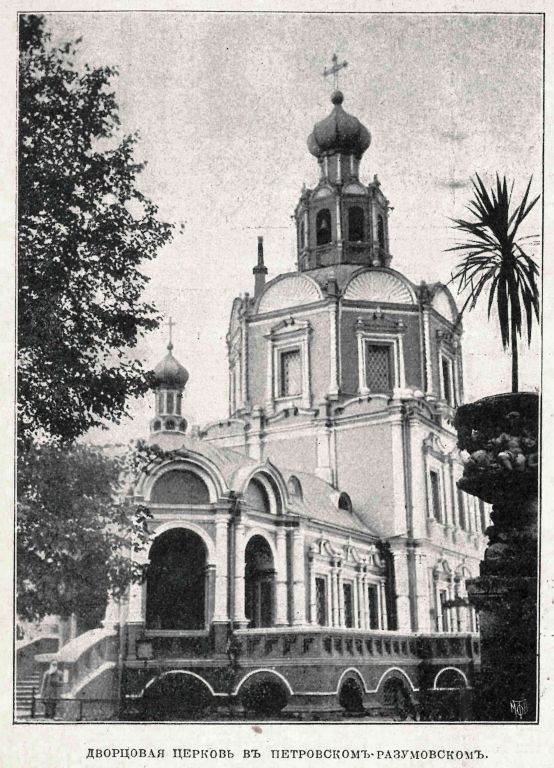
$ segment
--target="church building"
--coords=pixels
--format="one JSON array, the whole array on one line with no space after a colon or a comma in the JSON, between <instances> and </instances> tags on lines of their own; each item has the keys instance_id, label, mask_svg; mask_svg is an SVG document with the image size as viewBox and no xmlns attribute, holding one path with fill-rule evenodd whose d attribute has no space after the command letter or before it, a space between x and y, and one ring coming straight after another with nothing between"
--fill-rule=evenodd
<instances>
[{"instance_id":1,"label":"church building","mask_svg":"<svg viewBox=\"0 0 554 768\"><path fill-rule=\"evenodd\" d=\"M489 509L456 488L462 469L453 422L455 408L463 401L462 328L455 301L446 285L415 283L393 267L388 201L376 174L367 184L360 166L372 139L367 128L343 108L344 94L334 91L330 115L315 124L307 145L317 164L317 183L303 188L295 208L297 265L268 281L262 240L259 236L252 291L233 301L227 336L229 371L229 414L189 433L182 400L189 375L173 354L173 344L156 369L155 414L150 425L150 441L164 450L136 482L135 497L152 511L150 547L135 556L148 565L145 583L134 585L120 613L108 616L95 644L109 636L119 649L112 666L78 677L74 662L65 661L68 697L83 698L100 689L100 678L115 669L124 713L147 713L150 701L191 699L193 689L206 701L248 708L269 698L278 711L351 710L375 700L388 705L402 697L416 704L434 691L470 688L479 659L476 617L466 598L465 580L478 574Z\"/></svg>"}]
</instances>

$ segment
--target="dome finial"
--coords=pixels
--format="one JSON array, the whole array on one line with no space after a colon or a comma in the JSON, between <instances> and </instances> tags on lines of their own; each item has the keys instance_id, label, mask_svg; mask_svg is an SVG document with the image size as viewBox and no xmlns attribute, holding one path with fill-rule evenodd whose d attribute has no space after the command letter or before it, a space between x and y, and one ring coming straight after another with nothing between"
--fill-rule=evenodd
<instances>
[{"instance_id":1,"label":"dome finial","mask_svg":"<svg viewBox=\"0 0 554 768\"><path fill-rule=\"evenodd\" d=\"M169 318L167 325L169 329L169 339L168 341L167 348L170 352L173 350L172 333L173 326L177 323L171 319L173 318L170 315Z\"/></svg>"}]
</instances>

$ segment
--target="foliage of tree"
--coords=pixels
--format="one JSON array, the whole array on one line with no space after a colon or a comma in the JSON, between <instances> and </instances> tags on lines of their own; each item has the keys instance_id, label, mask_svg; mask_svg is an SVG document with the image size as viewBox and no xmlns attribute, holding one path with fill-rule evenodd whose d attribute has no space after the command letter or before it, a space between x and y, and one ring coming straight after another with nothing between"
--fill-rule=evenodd
<instances>
[{"instance_id":1,"label":"foliage of tree","mask_svg":"<svg viewBox=\"0 0 554 768\"><path fill-rule=\"evenodd\" d=\"M454 219L455 228L470 238L449 249L467 254L456 267L451 279L457 283L458 293L469 291L462 310L475 308L482 291L488 288L488 317L495 302L504 350L511 346L512 364L512 392L518 392L518 338L522 335L524 315L527 329L527 340L531 343L533 315L539 323L539 305L538 268L532 257L525 252L524 243L537 236L520 236L520 227L541 196L529 200L531 178L520 202L512 208L513 182L509 189L506 177L496 176L496 184L488 191L478 174L473 181L473 198L466 207L473 216L472 220Z\"/></svg>"},{"instance_id":2,"label":"foliage of tree","mask_svg":"<svg viewBox=\"0 0 554 768\"><path fill-rule=\"evenodd\" d=\"M151 260L171 237L171 226L159 220L157 207L136 187L143 165L133 159L137 137L120 134L117 102L112 85L116 69L76 64L79 41L54 47L42 16L20 16L18 235L18 429L17 610L22 619L38 619L49 614L77 614L90 627L102 618L109 592L117 598L142 572L129 555L146 540L148 509L135 506L124 491L145 457L143 449L123 458L74 442L91 427L121 419L129 397L143 394L151 383L141 364L130 356L140 337L158 325L156 309L140 298L148 279L139 271L143 260Z\"/></svg>"},{"instance_id":3,"label":"foliage of tree","mask_svg":"<svg viewBox=\"0 0 554 768\"><path fill-rule=\"evenodd\" d=\"M127 398L143 394L150 384L140 362L128 356L142 334L156 328L159 318L154 307L140 299L147 280L140 270L141 261L151 260L170 239L172 226L159 220L157 206L137 189L137 179L144 165L133 159L137 136L120 134L118 108L112 82L117 73L113 67L76 66L77 42L54 48L42 16L22 15L20 21L18 228L18 438L27 443L37 434L70 441L108 419L117 422L126 411Z\"/></svg>"},{"instance_id":4,"label":"foliage of tree","mask_svg":"<svg viewBox=\"0 0 554 768\"><path fill-rule=\"evenodd\" d=\"M108 593L117 598L122 596L130 582L142 578L142 568L131 558L132 550L141 549L148 536L147 524L150 516L147 508L135 505L128 494L140 460L134 451L119 456L109 455L102 449L86 445L69 445L50 442L30 447L21 454L18 471L17 568L18 593L17 607L20 618L32 620L51 614L66 616L76 612L87 626L96 626L104 614Z\"/></svg>"}]
</instances>

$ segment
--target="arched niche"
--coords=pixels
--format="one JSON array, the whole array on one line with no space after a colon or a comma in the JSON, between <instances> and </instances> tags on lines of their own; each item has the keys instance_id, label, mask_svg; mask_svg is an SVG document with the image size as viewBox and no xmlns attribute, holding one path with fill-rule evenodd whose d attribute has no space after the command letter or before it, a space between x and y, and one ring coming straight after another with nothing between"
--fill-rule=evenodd
<instances>
[{"instance_id":1,"label":"arched niche","mask_svg":"<svg viewBox=\"0 0 554 768\"><path fill-rule=\"evenodd\" d=\"M249 511L273 514L282 514L283 508L282 496L277 484L271 476L264 472L257 472L249 478L244 487L243 495L244 505Z\"/></svg>"},{"instance_id":2,"label":"arched niche","mask_svg":"<svg viewBox=\"0 0 554 768\"><path fill-rule=\"evenodd\" d=\"M206 482L195 472L185 468L175 468L164 473L156 480L151 490L150 499L151 503L176 505L180 504L187 505L198 505L210 503L210 493Z\"/></svg>"}]
</instances>

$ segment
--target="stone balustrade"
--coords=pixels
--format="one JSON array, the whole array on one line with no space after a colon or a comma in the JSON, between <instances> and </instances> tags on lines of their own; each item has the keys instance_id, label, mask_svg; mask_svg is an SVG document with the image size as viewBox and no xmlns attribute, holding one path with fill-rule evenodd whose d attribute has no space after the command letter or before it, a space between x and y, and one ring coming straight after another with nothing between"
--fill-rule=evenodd
<instances>
[{"instance_id":1,"label":"stone balustrade","mask_svg":"<svg viewBox=\"0 0 554 768\"><path fill-rule=\"evenodd\" d=\"M71 696L75 694L76 689L106 665L116 665L118 656L118 634L112 629L101 628L89 631L79 636L62 648L54 658L58 663L58 667L63 675L63 694Z\"/></svg>"}]
</instances>

